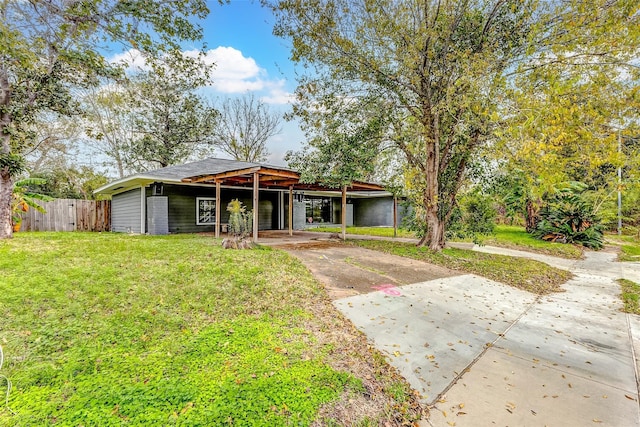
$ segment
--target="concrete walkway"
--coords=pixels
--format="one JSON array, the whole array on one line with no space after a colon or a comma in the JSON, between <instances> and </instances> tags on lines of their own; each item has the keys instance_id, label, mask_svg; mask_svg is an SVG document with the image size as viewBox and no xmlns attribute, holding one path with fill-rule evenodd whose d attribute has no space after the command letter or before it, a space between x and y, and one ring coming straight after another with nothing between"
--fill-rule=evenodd
<instances>
[{"instance_id":1,"label":"concrete walkway","mask_svg":"<svg viewBox=\"0 0 640 427\"><path fill-rule=\"evenodd\" d=\"M573 272L575 277L563 286L564 292L540 297L473 275L450 276L401 286L388 286L376 291L338 299L334 303L389 359L431 407L431 419L423 421L423 426L487 426L491 425L520 426L640 426L637 360L640 353L640 318L620 312L619 287L615 279L624 277L640 283L640 263L615 263L615 254L589 251L584 260L568 260L525 252L484 246L473 248L480 251L532 258ZM389 263L394 257L385 255Z\"/></svg>"}]
</instances>

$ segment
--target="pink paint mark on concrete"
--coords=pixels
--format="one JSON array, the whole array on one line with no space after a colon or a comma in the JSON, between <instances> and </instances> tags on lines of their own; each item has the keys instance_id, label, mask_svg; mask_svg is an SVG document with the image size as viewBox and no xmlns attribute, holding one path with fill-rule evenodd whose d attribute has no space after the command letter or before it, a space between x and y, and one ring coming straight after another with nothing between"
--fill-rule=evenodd
<instances>
[{"instance_id":1,"label":"pink paint mark on concrete","mask_svg":"<svg viewBox=\"0 0 640 427\"><path fill-rule=\"evenodd\" d=\"M400 290L395 286L391 284L382 284L380 285L372 286L372 290L373 289L383 292L387 295L394 296L401 296L402 294Z\"/></svg>"}]
</instances>

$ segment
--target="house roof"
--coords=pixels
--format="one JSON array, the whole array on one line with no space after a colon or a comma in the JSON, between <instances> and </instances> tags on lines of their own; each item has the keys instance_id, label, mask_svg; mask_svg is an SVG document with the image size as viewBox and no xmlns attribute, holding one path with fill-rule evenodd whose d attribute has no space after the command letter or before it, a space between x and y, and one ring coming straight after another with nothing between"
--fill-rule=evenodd
<instances>
[{"instance_id":1,"label":"house roof","mask_svg":"<svg viewBox=\"0 0 640 427\"><path fill-rule=\"evenodd\" d=\"M214 158L208 158L203 160L167 167L143 173L133 175L114 181L95 190L95 194L115 194L148 185L157 181L168 183L188 185L212 185L217 181L224 185L238 187L251 187L253 183L253 174L257 172L260 176L260 188L287 188L292 185L295 189L313 190L317 191L338 190L317 184L305 184L299 182L300 173L288 168L256 163ZM383 187L377 184L356 181L348 188L352 191L384 191Z\"/></svg>"}]
</instances>

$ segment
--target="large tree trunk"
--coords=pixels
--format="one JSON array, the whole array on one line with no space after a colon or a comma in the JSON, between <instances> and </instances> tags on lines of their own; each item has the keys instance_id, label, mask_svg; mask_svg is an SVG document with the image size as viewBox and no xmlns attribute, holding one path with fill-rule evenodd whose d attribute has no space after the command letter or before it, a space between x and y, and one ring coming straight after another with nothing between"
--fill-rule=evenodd
<instances>
[{"instance_id":1,"label":"large tree trunk","mask_svg":"<svg viewBox=\"0 0 640 427\"><path fill-rule=\"evenodd\" d=\"M13 178L8 164L0 165L0 240L13 237L12 218L12 211L11 206L13 191ZM9 113L9 108L11 97L10 85L6 69L0 63L0 109L3 111L0 114L0 155L9 161L8 157L11 153L11 145L10 134L7 129L11 123L11 117Z\"/></svg>"},{"instance_id":2,"label":"large tree trunk","mask_svg":"<svg viewBox=\"0 0 640 427\"><path fill-rule=\"evenodd\" d=\"M12 220L11 222L12 214L11 206L13 190L13 180L6 167L0 173L0 239L4 239L11 238L13 235Z\"/></svg>"},{"instance_id":3,"label":"large tree trunk","mask_svg":"<svg viewBox=\"0 0 640 427\"><path fill-rule=\"evenodd\" d=\"M425 235L419 243L419 246L428 246L431 250L438 251L442 249L445 243L444 239L445 225L445 221L440 219L438 201L439 177L438 178L439 168L439 155L437 142L427 143L426 152L427 150L426 167L426 186L424 192L424 197L425 217L427 229Z\"/></svg>"},{"instance_id":4,"label":"large tree trunk","mask_svg":"<svg viewBox=\"0 0 640 427\"><path fill-rule=\"evenodd\" d=\"M536 228L538 220L538 209L535 203L531 200L527 198L526 204L525 219L526 227L526 231L529 233L533 232Z\"/></svg>"}]
</instances>

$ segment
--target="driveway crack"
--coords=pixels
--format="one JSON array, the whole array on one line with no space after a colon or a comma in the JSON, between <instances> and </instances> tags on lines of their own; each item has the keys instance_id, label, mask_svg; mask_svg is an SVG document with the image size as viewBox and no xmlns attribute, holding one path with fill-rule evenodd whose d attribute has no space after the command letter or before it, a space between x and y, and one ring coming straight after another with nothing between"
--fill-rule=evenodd
<instances>
[{"instance_id":1,"label":"driveway crack","mask_svg":"<svg viewBox=\"0 0 640 427\"><path fill-rule=\"evenodd\" d=\"M514 321L510 323L506 329L502 333L498 333L495 339L491 342L485 345L483 350L463 369L459 372L444 390L442 391L428 404L430 408L435 407L437 402L443 399L446 394L464 375L468 371L487 353L487 351L495 346L497 342L504 338L507 333L530 311L533 306L539 303L543 296L544 295L538 295Z\"/></svg>"}]
</instances>

